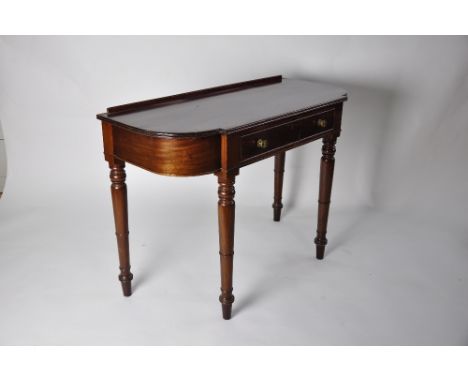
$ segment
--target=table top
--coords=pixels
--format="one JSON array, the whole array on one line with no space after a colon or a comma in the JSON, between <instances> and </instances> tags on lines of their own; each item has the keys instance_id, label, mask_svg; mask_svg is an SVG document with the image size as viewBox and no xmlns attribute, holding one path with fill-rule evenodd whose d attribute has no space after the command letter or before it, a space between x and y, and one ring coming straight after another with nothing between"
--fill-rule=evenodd
<instances>
[{"instance_id":1,"label":"table top","mask_svg":"<svg viewBox=\"0 0 468 382\"><path fill-rule=\"evenodd\" d=\"M240 83L234 84L168 97L108 108L107 112L96 116L101 120L142 132L148 135L176 136L203 136L221 133L248 125L263 122L293 113L342 102L347 99L346 91L331 85L313 81L289 79L276 76Z\"/></svg>"}]
</instances>

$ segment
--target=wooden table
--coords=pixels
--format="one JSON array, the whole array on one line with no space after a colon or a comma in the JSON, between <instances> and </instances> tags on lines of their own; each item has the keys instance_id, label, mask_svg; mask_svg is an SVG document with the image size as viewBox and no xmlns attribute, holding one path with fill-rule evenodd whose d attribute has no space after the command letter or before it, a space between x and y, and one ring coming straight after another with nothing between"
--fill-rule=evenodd
<instances>
[{"instance_id":1,"label":"wooden table","mask_svg":"<svg viewBox=\"0 0 468 382\"><path fill-rule=\"evenodd\" d=\"M317 259L323 259L325 247L327 243L326 234L334 166L335 144L341 130L342 107L348 96L344 90L325 84L301 80L285 79L280 76L274 76L155 99L111 107L96 117L102 121L104 155L109 164L113 207L120 266L120 279L124 296L130 296L133 276L130 271L126 176L124 167L127 162L160 175L188 176L216 174L218 182L218 211L221 272L221 292L220 299L224 319L230 319L234 298L232 290L235 206L234 198L235 192L234 183L241 167L275 155L274 177L273 219L279 222L282 208L282 189L285 158L285 151L319 139L323 139L319 189L317 234L315 239Z\"/></svg>"}]
</instances>

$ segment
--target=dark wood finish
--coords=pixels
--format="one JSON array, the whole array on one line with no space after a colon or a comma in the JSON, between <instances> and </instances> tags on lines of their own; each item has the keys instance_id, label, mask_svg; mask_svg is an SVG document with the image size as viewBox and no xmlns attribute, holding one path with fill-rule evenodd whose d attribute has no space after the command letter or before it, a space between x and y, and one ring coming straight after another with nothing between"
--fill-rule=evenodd
<instances>
[{"instance_id":1,"label":"dark wood finish","mask_svg":"<svg viewBox=\"0 0 468 382\"><path fill-rule=\"evenodd\" d=\"M188 92L175 102L167 103L164 98L160 101L154 99L154 108L147 105L143 107L129 107L127 112L104 113L97 116L100 120L137 132L148 135L171 137L198 137L223 134L232 134L245 130L253 131L255 127L262 128L269 124L280 124L286 117L302 117L315 110L320 111L331 109L346 99L345 91L323 84L314 82L284 79L278 76L264 84L258 83L245 83L242 87L237 84L230 85L232 89L221 94L217 91L203 90L203 98Z\"/></svg>"},{"instance_id":2,"label":"dark wood finish","mask_svg":"<svg viewBox=\"0 0 468 382\"><path fill-rule=\"evenodd\" d=\"M220 256L221 276L221 292L219 299L222 305L222 313L224 319L230 319L231 315L232 305L234 301L234 297L232 293L233 289L233 266L234 244L235 203L234 199L235 191L235 173L221 170L217 175L218 179L218 211Z\"/></svg>"},{"instance_id":3,"label":"dark wood finish","mask_svg":"<svg viewBox=\"0 0 468 382\"><path fill-rule=\"evenodd\" d=\"M220 86L194 91L179 94L160 98L141 101L107 108L107 116L115 116L119 114L144 110L157 107L172 105L178 103L190 101L206 97L210 97L227 93L238 91L255 87L268 85L281 82L283 77L280 75L269 77Z\"/></svg>"},{"instance_id":4,"label":"dark wood finish","mask_svg":"<svg viewBox=\"0 0 468 382\"><path fill-rule=\"evenodd\" d=\"M129 241L127 199L127 190L125 181L126 177L125 168L125 163L115 159L110 165L111 190L115 224L120 266L120 270L119 279L121 283L124 296L130 296L132 292L131 289L131 282L133 278L133 274L130 272Z\"/></svg>"},{"instance_id":5,"label":"dark wood finish","mask_svg":"<svg viewBox=\"0 0 468 382\"><path fill-rule=\"evenodd\" d=\"M320 169L320 176L319 191L318 208L317 235L315 239L316 249L316 259L323 259L324 255L325 247L328 242L326 236L330 202L334 169L334 164L335 147L337 136L333 134L323 139L322 154Z\"/></svg>"},{"instance_id":6,"label":"dark wood finish","mask_svg":"<svg viewBox=\"0 0 468 382\"><path fill-rule=\"evenodd\" d=\"M324 258L325 248L328 241L326 237L331 197L332 185L334 172L336 145L337 138L340 136L341 130L342 104L334 109L334 121L335 119L334 132L323 138L321 165L320 164L319 193L318 204L317 227L317 234L314 241L316 245L316 258L320 260Z\"/></svg>"},{"instance_id":7,"label":"dark wood finish","mask_svg":"<svg viewBox=\"0 0 468 382\"><path fill-rule=\"evenodd\" d=\"M187 176L192 176L213 173L220 169L220 136L211 136L195 138L173 138L150 136L128 130L114 125L113 129L114 155L119 158L124 158L128 162L155 173L164 175Z\"/></svg>"},{"instance_id":8,"label":"dark wood finish","mask_svg":"<svg viewBox=\"0 0 468 382\"><path fill-rule=\"evenodd\" d=\"M231 318L232 305L234 301L233 290L233 266L234 244L235 208L235 203L234 199L235 191L235 178L239 173L238 169L231 170L230 167L232 159L232 147L236 147L227 135L221 135L221 169L216 173L218 181L218 216L220 256L221 276L221 292L219 299L222 305L222 312L223 318L227 320Z\"/></svg>"},{"instance_id":9,"label":"dark wood finish","mask_svg":"<svg viewBox=\"0 0 468 382\"><path fill-rule=\"evenodd\" d=\"M248 134L242 135L241 140L241 145L242 149L241 156L241 161L248 163L253 159L277 152L304 143L333 129L333 109L325 112L315 113L301 117L294 117L288 118L279 124L269 128L265 128ZM267 144L263 147L259 145L259 141L263 141ZM324 126L319 126L318 122L324 122Z\"/></svg>"},{"instance_id":10,"label":"dark wood finish","mask_svg":"<svg viewBox=\"0 0 468 382\"><path fill-rule=\"evenodd\" d=\"M218 177L218 211L221 278L221 294L219 298L222 305L223 319L231 318L233 295L233 265L235 209L235 179L242 167L275 155L274 220L279 222L282 208L282 191L285 156L285 151L318 139L323 139L323 154L321 162L317 235L315 241L317 248L317 258L322 258L327 241L326 236L334 164L335 140L340 135L342 104L347 98L345 91L327 85L313 82L284 79L280 76L271 77L108 108L107 112L97 116L102 122L104 155L111 169L112 197L121 272L119 278L126 296L131 295L131 281L133 276L130 270L128 232L127 195L124 166L127 162L158 174L180 176L189 176L213 173Z\"/></svg>"},{"instance_id":11,"label":"dark wood finish","mask_svg":"<svg viewBox=\"0 0 468 382\"><path fill-rule=\"evenodd\" d=\"M285 161L285 151L275 155L274 168L274 199L272 207L274 212L273 217L273 221L280 221L281 211L283 207L282 200L282 195L283 181Z\"/></svg>"},{"instance_id":12,"label":"dark wood finish","mask_svg":"<svg viewBox=\"0 0 468 382\"><path fill-rule=\"evenodd\" d=\"M121 283L124 296L130 296L132 292L131 287L131 282L134 276L130 271L130 266L128 218L127 195L127 189L125 181L126 177L125 168L125 162L114 156L113 147L114 147L113 136L113 129L111 124L103 122L102 127L104 154L105 158L108 162L110 170L111 189L112 201L118 250L120 271L119 278Z\"/></svg>"}]
</instances>

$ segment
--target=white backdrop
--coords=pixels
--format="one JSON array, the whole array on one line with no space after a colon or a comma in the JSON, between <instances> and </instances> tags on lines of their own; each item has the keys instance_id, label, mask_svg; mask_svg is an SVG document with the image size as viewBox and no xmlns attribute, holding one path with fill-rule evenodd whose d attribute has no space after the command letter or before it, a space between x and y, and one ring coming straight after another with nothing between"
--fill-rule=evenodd
<instances>
[{"instance_id":1,"label":"white backdrop","mask_svg":"<svg viewBox=\"0 0 468 382\"><path fill-rule=\"evenodd\" d=\"M468 37L460 37L172 37L1 37L0 42L0 122L4 132L8 162L8 176L0 207L2 254L11 267L18 258L21 246L33 235L45 257L60 235L67 238L62 249L82 245L92 249L91 239L106 238L102 247L113 252L112 224L108 172L103 157L100 125L94 115L113 105L277 74L289 77L330 82L348 90L349 100L344 106L343 133L338 142L332 211L366 209L385 211L390 214L409 212L422 221L432 221L436 227L451 227L461 234L468 224L468 171ZM209 213L213 220L212 235L215 240L216 179L212 176L175 179L155 176L129 165L128 176L131 224L138 229L137 216L152 212L151 218L168 224L168 237L175 222L170 216L181 205L185 206L188 220L196 224L196 214L205 211L198 206L213 206ZM304 210L313 215L316 209L320 144L312 144L287 153L284 194L285 212ZM273 160L269 159L241 170L237 183L237 208L261 206L270 214L272 198ZM60 272L57 263L44 263L43 257L34 264L39 277L47 278L50 273ZM22 274L3 269L10 281ZM79 264L82 273L93 264ZM30 227L23 224L34 215ZM171 205L161 213L157 209Z\"/></svg>"},{"instance_id":2,"label":"white backdrop","mask_svg":"<svg viewBox=\"0 0 468 382\"><path fill-rule=\"evenodd\" d=\"M315 79L334 83L349 90L350 98L345 107L342 137L337 148L337 170L333 201L337 205L365 205L426 210L454 219L465 221L468 210L464 199L468 189L468 177L464 171L467 161L468 37L240 37L3 37L0 43L0 116L8 146L9 174L4 204L54 200L53 195L63 198L68 191L87 193L103 189L104 177L99 123L94 118L96 113L104 111L107 106L253 78L277 74L295 78ZM286 200L297 205L309 205L317 190L318 144L289 153L285 190ZM271 175L271 160L244 170L240 187ZM271 199L271 187L259 182L242 194L244 203L256 203L257 198ZM161 195L171 195L180 185L160 178L141 176L141 181L158 184ZM206 177L195 180L208 192L215 192L214 178Z\"/></svg>"}]
</instances>

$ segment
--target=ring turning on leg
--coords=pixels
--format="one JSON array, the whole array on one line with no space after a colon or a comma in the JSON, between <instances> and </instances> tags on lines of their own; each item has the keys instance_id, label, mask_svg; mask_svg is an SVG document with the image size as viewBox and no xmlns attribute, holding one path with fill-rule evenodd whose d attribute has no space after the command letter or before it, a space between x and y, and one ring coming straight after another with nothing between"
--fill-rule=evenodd
<instances>
[{"instance_id":1,"label":"ring turning on leg","mask_svg":"<svg viewBox=\"0 0 468 382\"><path fill-rule=\"evenodd\" d=\"M125 181L126 176L124 167L126 163L115 159L110 164L110 175L112 200L118 248L120 268L119 280L120 280L122 287L124 296L130 296L132 292L131 287L131 281L134 277L130 271L128 228L127 192Z\"/></svg>"},{"instance_id":2,"label":"ring turning on leg","mask_svg":"<svg viewBox=\"0 0 468 382\"><path fill-rule=\"evenodd\" d=\"M319 189L318 210L317 231L317 235L315 239L316 249L316 259L323 259L327 240L326 235L332 186L334 167L334 162L335 146L337 137L334 135L323 138L321 165L320 168L320 180Z\"/></svg>"},{"instance_id":3,"label":"ring turning on leg","mask_svg":"<svg viewBox=\"0 0 468 382\"><path fill-rule=\"evenodd\" d=\"M222 305L223 319L231 319L232 304L234 301L234 297L232 293L234 242L235 203L234 200L235 190L234 186L236 174L221 170L218 174L218 212L220 256L221 274L221 293L219 300Z\"/></svg>"},{"instance_id":4,"label":"ring turning on leg","mask_svg":"<svg viewBox=\"0 0 468 382\"><path fill-rule=\"evenodd\" d=\"M283 182L285 159L285 152L283 152L275 155L274 168L274 201L272 206L274 212L273 221L280 221L282 206L283 208L282 199L282 194Z\"/></svg>"}]
</instances>

